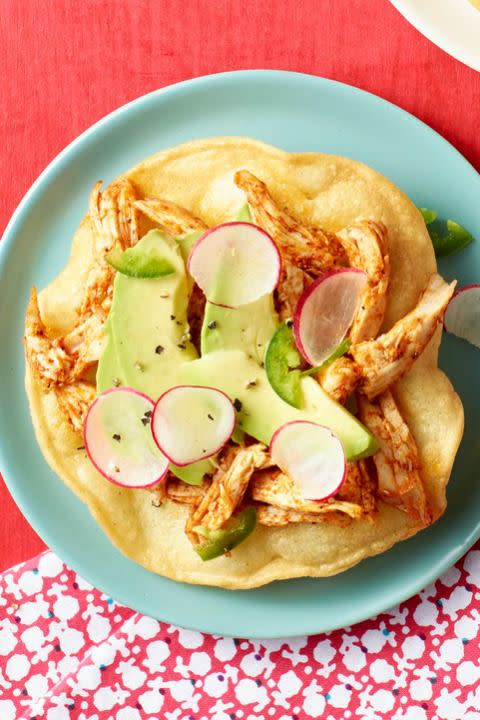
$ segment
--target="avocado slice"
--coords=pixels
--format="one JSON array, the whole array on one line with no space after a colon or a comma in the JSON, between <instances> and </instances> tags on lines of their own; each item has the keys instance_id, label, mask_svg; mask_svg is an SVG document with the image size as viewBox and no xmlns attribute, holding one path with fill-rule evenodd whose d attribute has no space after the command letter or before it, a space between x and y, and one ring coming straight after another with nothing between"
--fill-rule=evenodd
<instances>
[{"instance_id":1,"label":"avocado slice","mask_svg":"<svg viewBox=\"0 0 480 720\"><path fill-rule=\"evenodd\" d=\"M182 364L180 371L184 382L201 385L210 385L214 382L215 387L225 392L233 401L238 413L238 424L244 431L258 440L268 445L274 432L283 424L296 420L308 420L328 426L338 435L344 446L348 460L354 460L373 454L378 447L374 438L359 421L342 406L332 400L329 396L313 378L303 376L301 383L304 399L303 408L296 408L282 400L271 387L264 370L258 363L241 350L227 349L210 353L200 359Z\"/></svg>"},{"instance_id":2,"label":"avocado slice","mask_svg":"<svg viewBox=\"0 0 480 720\"><path fill-rule=\"evenodd\" d=\"M138 252L151 252L152 246L175 270L167 276L148 279L131 277L117 273L114 283L113 303L106 326L107 342L99 362L97 373L97 389L99 393L118 384L126 385L142 392L155 400L166 390L181 383L179 368L181 364L197 357L197 352L188 338L187 308L188 304L189 286L181 250L173 238L157 230L152 230L140 240L135 247ZM201 483L204 474L213 468L211 461L207 459L183 468L171 465L172 473L191 484Z\"/></svg>"},{"instance_id":3,"label":"avocado slice","mask_svg":"<svg viewBox=\"0 0 480 720\"><path fill-rule=\"evenodd\" d=\"M197 358L197 353L189 338L189 331L187 319L188 285L184 263L178 244L174 239L154 229L140 240L136 247L139 253L148 251L153 243L158 251L173 268L174 272L166 276L151 279L131 277L118 273L114 282L114 299L110 313L107 331L113 339L123 380L129 386L143 392L155 400L166 390L178 383L178 364Z\"/></svg>"},{"instance_id":4,"label":"avocado slice","mask_svg":"<svg viewBox=\"0 0 480 720\"><path fill-rule=\"evenodd\" d=\"M96 377L96 385L97 393L99 394L112 387L122 385L126 385L121 367L117 356L117 352L114 341L109 328L109 319L107 319L105 330L107 338L106 343L101 355L98 365Z\"/></svg>"},{"instance_id":5,"label":"avocado slice","mask_svg":"<svg viewBox=\"0 0 480 720\"><path fill-rule=\"evenodd\" d=\"M201 335L201 356L220 350L240 349L261 364L270 340L278 325L278 320L271 294L268 294L251 303L234 309L220 306L207 302L205 308L205 312Z\"/></svg>"}]
</instances>

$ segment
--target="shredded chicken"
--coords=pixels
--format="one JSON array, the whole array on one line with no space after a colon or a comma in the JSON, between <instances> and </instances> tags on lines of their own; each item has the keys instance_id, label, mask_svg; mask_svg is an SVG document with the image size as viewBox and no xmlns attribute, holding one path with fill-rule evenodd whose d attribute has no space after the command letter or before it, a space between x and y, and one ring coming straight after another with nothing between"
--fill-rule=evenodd
<instances>
[{"instance_id":1,"label":"shredded chicken","mask_svg":"<svg viewBox=\"0 0 480 720\"><path fill-rule=\"evenodd\" d=\"M339 499L361 505L362 500L361 489L361 477L357 462L351 462L347 464L347 471L345 479L339 491L336 496Z\"/></svg>"},{"instance_id":2,"label":"shredded chicken","mask_svg":"<svg viewBox=\"0 0 480 720\"><path fill-rule=\"evenodd\" d=\"M227 459L226 467L220 467L214 475L210 486L198 506L190 516L187 523L187 533L191 536L194 531L195 526L202 526L211 530L221 528L232 515L240 504L243 498L251 477L255 469L269 466L272 463L264 445L259 443L248 447L232 446L227 452Z\"/></svg>"},{"instance_id":3,"label":"shredded chicken","mask_svg":"<svg viewBox=\"0 0 480 720\"><path fill-rule=\"evenodd\" d=\"M320 376L321 385L331 396L343 403L356 387L370 398L377 396L397 381L408 371L430 341L449 301L453 294L456 282L448 284L437 274L432 274L415 308L401 319L387 332L375 339L351 346L349 353L352 357L345 356L333 362Z\"/></svg>"},{"instance_id":4,"label":"shredded chicken","mask_svg":"<svg viewBox=\"0 0 480 720\"><path fill-rule=\"evenodd\" d=\"M156 223L163 227L169 234L175 237L182 237L195 231L203 231L209 227L202 220L194 215L184 208L168 201L157 199L136 200L135 207Z\"/></svg>"},{"instance_id":5,"label":"shredded chicken","mask_svg":"<svg viewBox=\"0 0 480 720\"><path fill-rule=\"evenodd\" d=\"M95 259L87 279L84 298L79 313L78 322L73 330L64 337L51 338L40 316L36 291L32 289L27 315L24 341L27 359L38 380L47 388L57 385L69 384L81 379L85 372L99 359L104 343L104 326L111 306L114 271L104 258L116 245L123 249L137 242L138 237L135 211L132 204L136 194L129 180L120 180L100 192L101 183L96 184L90 197L90 218L94 231L94 251Z\"/></svg>"},{"instance_id":6,"label":"shredded chicken","mask_svg":"<svg viewBox=\"0 0 480 720\"><path fill-rule=\"evenodd\" d=\"M104 257L117 245L123 250L136 244L139 240L138 231L138 215L135 205L136 193L132 183L128 180L122 178L107 186L105 190L101 190L102 182L98 181L94 187L90 196L89 209L89 216L95 232L95 251L98 258Z\"/></svg>"},{"instance_id":7,"label":"shredded chicken","mask_svg":"<svg viewBox=\"0 0 480 720\"><path fill-rule=\"evenodd\" d=\"M387 390L373 402L362 396L358 398L360 418L367 428L373 432L379 441L380 449L372 458L377 470L378 494L385 502L402 510L415 519L427 525L431 520L420 472L420 462L415 441L407 425L401 415L391 392Z\"/></svg>"},{"instance_id":8,"label":"shredded chicken","mask_svg":"<svg viewBox=\"0 0 480 720\"><path fill-rule=\"evenodd\" d=\"M210 485L208 481L199 486L195 485L191 485L177 479L172 476L168 481L166 485L166 496L171 500L178 503L196 506L200 503L207 490Z\"/></svg>"},{"instance_id":9,"label":"shredded chicken","mask_svg":"<svg viewBox=\"0 0 480 720\"><path fill-rule=\"evenodd\" d=\"M47 330L41 318L36 289L32 288L26 315L24 343L27 361L35 375L47 389L57 383L70 383L75 381L85 368L77 354L69 355L64 348L62 339L52 338L48 336Z\"/></svg>"},{"instance_id":10,"label":"shredded chicken","mask_svg":"<svg viewBox=\"0 0 480 720\"><path fill-rule=\"evenodd\" d=\"M54 386L54 390L58 404L62 412L75 432L82 433L84 422L90 406L95 399L96 391L94 386L88 383L81 381L77 381L71 384Z\"/></svg>"},{"instance_id":11,"label":"shredded chicken","mask_svg":"<svg viewBox=\"0 0 480 720\"><path fill-rule=\"evenodd\" d=\"M371 399L382 392L406 373L411 367L416 358L421 354L432 337L454 292L456 281L448 284L437 274L432 274L415 308L397 323L387 332L375 339L352 346L350 353L362 371L361 390Z\"/></svg>"},{"instance_id":12,"label":"shredded chicken","mask_svg":"<svg viewBox=\"0 0 480 720\"><path fill-rule=\"evenodd\" d=\"M132 184L127 180L118 180L101 192L101 181L96 184L90 196L89 215L94 232L94 262L87 279L84 298L79 314L79 321L74 330L64 338L64 345L69 354L81 350L82 356L86 363L92 364L98 361L105 343L104 326L111 307L113 296L113 283L115 271L106 261L106 255L116 247L124 250L138 242L138 229L137 212L134 205L136 195Z\"/></svg>"},{"instance_id":13,"label":"shredded chicken","mask_svg":"<svg viewBox=\"0 0 480 720\"><path fill-rule=\"evenodd\" d=\"M282 263L282 273L281 280L275 291L276 305L280 320L284 321L293 318L296 306L300 297L309 285L313 282L313 278L308 274L288 261Z\"/></svg>"},{"instance_id":14,"label":"shredded chicken","mask_svg":"<svg viewBox=\"0 0 480 720\"><path fill-rule=\"evenodd\" d=\"M277 206L264 183L247 170L240 170L235 175L235 184L245 192L254 222L269 233L279 248L283 261L282 276L276 292L281 320L292 316L298 299L314 278L329 269L345 262L345 255L342 246L336 237L317 228L304 225Z\"/></svg>"},{"instance_id":15,"label":"shredded chicken","mask_svg":"<svg viewBox=\"0 0 480 720\"><path fill-rule=\"evenodd\" d=\"M314 514L263 504L256 504L257 522L262 525L272 527L284 526L293 523L301 523L316 524L325 523L334 524L340 526L346 526L351 522L352 518L348 515L342 512L334 511L321 514Z\"/></svg>"},{"instance_id":16,"label":"shredded chicken","mask_svg":"<svg viewBox=\"0 0 480 720\"><path fill-rule=\"evenodd\" d=\"M360 481L361 503L364 515L372 522L375 518L377 511L377 505L376 501L377 495L377 483L376 474L370 458L359 460L356 464L360 474Z\"/></svg>"},{"instance_id":17,"label":"shredded chicken","mask_svg":"<svg viewBox=\"0 0 480 720\"><path fill-rule=\"evenodd\" d=\"M370 221L363 221L342 230L338 236L346 252L350 267L361 269L367 273L368 280L363 292L349 335L353 344L376 337L383 321L386 307L388 286L390 271L390 264L387 246L387 229L383 224Z\"/></svg>"},{"instance_id":18,"label":"shredded chicken","mask_svg":"<svg viewBox=\"0 0 480 720\"><path fill-rule=\"evenodd\" d=\"M360 382L362 377L361 368L348 357L344 356L339 358L329 365L323 370L317 376L323 388L333 399L342 404L344 404Z\"/></svg>"},{"instance_id":19,"label":"shredded chicken","mask_svg":"<svg viewBox=\"0 0 480 720\"><path fill-rule=\"evenodd\" d=\"M265 183L260 180L247 170L241 170L235 173L234 179L237 186L245 192L249 206L254 222L269 233L279 248L282 256L294 263L297 267L315 276L320 274L333 267L344 263L345 257L342 245L335 236L315 227L308 227L299 222L285 211L279 208L271 196Z\"/></svg>"},{"instance_id":20,"label":"shredded chicken","mask_svg":"<svg viewBox=\"0 0 480 720\"><path fill-rule=\"evenodd\" d=\"M259 471L253 475L250 485L250 494L255 501L264 503L289 510L294 510L305 513L317 515L336 511L343 512L356 520L362 516L362 507L355 503L333 499L321 502L305 500L301 495L293 480L284 473L271 471L265 472Z\"/></svg>"}]
</instances>

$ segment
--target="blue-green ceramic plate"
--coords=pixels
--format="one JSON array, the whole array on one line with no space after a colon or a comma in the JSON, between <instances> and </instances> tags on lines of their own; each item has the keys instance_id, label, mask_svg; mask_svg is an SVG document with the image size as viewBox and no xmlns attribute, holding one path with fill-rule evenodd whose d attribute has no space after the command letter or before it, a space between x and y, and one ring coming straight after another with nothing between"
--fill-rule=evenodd
<instances>
[{"instance_id":1,"label":"blue-green ceramic plate","mask_svg":"<svg viewBox=\"0 0 480 720\"><path fill-rule=\"evenodd\" d=\"M0 429L1 471L19 507L42 538L73 568L93 584L132 608L172 623L214 633L252 637L288 636L325 631L370 617L419 591L458 559L480 535L480 501L478 428L480 424L479 351L454 337L444 338L440 361L462 397L466 413L466 431L448 491L449 508L444 517L430 529L337 577L276 582L260 589L236 592L181 584L154 575L121 555L108 541L87 510L46 465L34 437L23 387L24 365L21 340L28 293L33 284L42 287L54 277L67 261L72 235L82 217L89 191L99 176L108 181L157 150L195 138L218 135L252 136L290 151L320 151L348 156L364 162L388 176L419 205L438 209L441 215L459 220L480 238L480 179L476 172L454 148L421 122L391 104L352 87L316 77L283 72L247 71L199 78L152 93L121 108L91 128L63 151L40 176L15 212L0 247L0 375L1 409ZM457 256L442 262L440 270L447 278L458 277L461 284L480 280L480 241Z\"/></svg>"}]
</instances>

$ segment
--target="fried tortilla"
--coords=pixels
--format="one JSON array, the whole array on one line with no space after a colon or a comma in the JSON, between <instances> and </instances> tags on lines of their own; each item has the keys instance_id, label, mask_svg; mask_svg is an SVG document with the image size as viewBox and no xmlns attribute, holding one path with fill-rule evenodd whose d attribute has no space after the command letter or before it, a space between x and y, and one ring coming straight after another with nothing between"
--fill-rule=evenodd
<instances>
[{"instance_id":1,"label":"fried tortilla","mask_svg":"<svg viewBox=\"0 0 480 720\"><path fill-rule=\"evenodd\" d=\"M265 477L274 479L277 468L263 469L257 483L259 523L253 533L229 554L204 563L194 551L185 530L192 508L199 507L203 491L177 481L157 496L144 490L128 490L108 482L94 469L85 452L79 429L95 387L85 385L85 374L60 392L40 381L34 367L27 363L26 386L36 436L48 464L89 508L98 523L119 551L149 570L175 580L234 589L253 588L275 580L306 576L329 576L343 571L369 556L383 552L399 541L410 537L443 514L446 504L445 490L463 430L463 406L447 377L436 366L442 330L438 326L429 344L402 379L389 388L388 402L369 398L365 413L390 412L395 419L399 411L407 427L408 443L416 443L414 476L421 475L428 512L409 513L384 501L388 496L388 477L377 501L377 512L354 518L340 514L341 502L336 503L331 513L266 505ZM379 333L384 333L413 309L437 266L431 242L421 215L409 199L385 177L355 160L315 153L291 154L254 140L228 137L195 141L157 153L123 175L132 183L139 201L151 204L140 216L135 230L140 236L155 225L156 202L172 203L186 209L208 227L233 219L245 203L245 193L234 180L235 173L245 169L264 182L276 204L307 227L322 228L322 234L310 233L309 237L321 241L360 221L373 221L387 227L390 277L385 314ZM36 330L41 343L42 325L52 337L68 334L76 328L84 307L85 288L98 260L94 251L94 220L87 214L75 235L69 263L59 276L39 293L40 325ZM369 484L355 491L366 496L371 506L372 490ZM81 418L68 416L77 406L82 408ZM97 329L91 343L99 341Z\"/></svg>"}]
</instances>

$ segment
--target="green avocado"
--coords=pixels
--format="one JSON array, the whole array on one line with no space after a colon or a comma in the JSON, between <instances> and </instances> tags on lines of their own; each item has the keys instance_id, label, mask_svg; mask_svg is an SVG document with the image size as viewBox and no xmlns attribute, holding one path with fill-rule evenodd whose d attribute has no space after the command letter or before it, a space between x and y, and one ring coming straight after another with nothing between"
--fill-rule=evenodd
<instances>
[{"instance_id":1,"label":"green avocado","mask_svg":"<svg viewBox=\"0 0 480 720\"><path fill-rule=\"evenodd\" d=\"M251 303L237 308L227 308L207 302L205 308L205 312L201 335L201 356L220 350L241 349L260 364L263 362L264 356L270 340L278 325L278 320L271 294L268 294Z\"/></svg>"},{"instance_id":2,"label":"green avocado","mask_svg":"<svg viewBox=\"0 0 480 720\"><path fill-rule=\"evenodd\" d=\"M124 376L117 356L117 352L112 335L110 331L109 322L108 318L105 328L106 336L106 343L100 358L97 370L96 379L96 383L97 393L101 393L106 390L114 386L125 385Z\"/></svg>"},{"instance_id":3,"label":"green avocado","mask_svg":"<svg viewBox=\"0 0 480 720\"><path fill-rule=\"evenodd\" d=\"M155 400L166 390L180 383L179 367L182 363L197 358L197 353L189 338L187 315L189 288L185 265L179 245L173 238L157 230L152 230L139 241L135 248L138 253L151 254L152 248L173 267L173 273L162 277L148 279L131 277L117 273L114 283L113 302L106 327L107 342L99 362L97 374L97 389L99 393L113 386L121 384L134 388ZM211 460L205 460L184 468L171 467L173 473L185 481L192 483L201 482L204 474L212 468Z\"/></svg>"},{"instance_id":4,"label":"green avocado","mask_svg":"<svg viewBox=\"0 0 480 720\"><path fill-rule=\"evenodd\" d=\"M348 459L353 460L373 454L377 448L375 439L358 420L343 407L330 398L313 378L305 377L301 380L304 402L303 407L299 409L288 404L277 395L268 381L265 371L258 363L241 350L228 349L213 352L199 359L183 364L180 371L184 383L199 385L213 385L227 394L236 406L239 426L248 434L268 445L274 432L283 424L297 420L307 420L326 425L338 435L343 444Z\"/></svg>"},{"instance_id":5,"label":"green avocado","mask_svg":"<svg viewBox=\"0 0 480 720\"><path fill-rule=\"evenodd\" d=\"M159 278L136 278L117 273L114 283L114 298L108 321L107 332L116 349L116 357L120 370L121 379L125 384L142 392L155 400L165 391L177 383L177 368L179 364L197 357L196 350L190 341L187 319L188 285L183 258L176 240L156 230L152 230L135 247L138 253L149 252L152 245L156 246L157 251L174 269L173 273ZM104 360L103 356L98 368Z\"/></svg>"}]
</instances>

